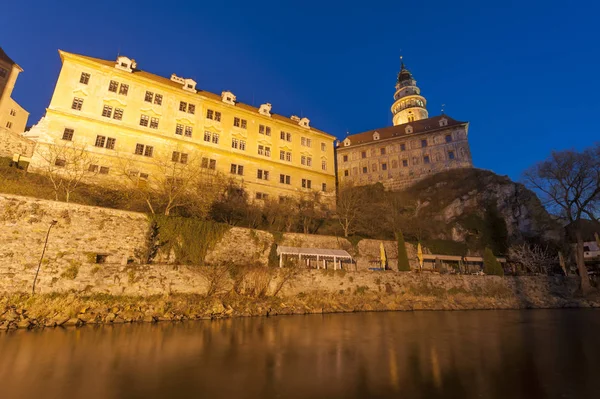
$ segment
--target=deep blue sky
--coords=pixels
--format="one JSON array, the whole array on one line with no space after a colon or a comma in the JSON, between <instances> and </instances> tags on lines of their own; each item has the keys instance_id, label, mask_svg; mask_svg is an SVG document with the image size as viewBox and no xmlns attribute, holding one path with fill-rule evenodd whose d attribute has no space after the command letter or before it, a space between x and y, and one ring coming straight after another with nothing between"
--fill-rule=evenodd
<instances>
[{"instance_id":1,"label":"deep blue sky","mask_svg":"<svg viewBox=\"0 0 600 399\"><path fill-rule=\"evenodd\" d=\"M168 77L172 73L197 79L199 88L219 93L226 88L234 92L239 101L256 104L271 102L275 113L307 115L313 125L343 139L348 131L352 134L391 124L391 105L400 51L427 99L430 116L439 114L442 102L446 104L446 113L456 119L470 121L470 141L475 165L517 179L524 168L547 156L551 150L586 147L599 140L600 98L600 4L590 1L388 1L196 1L80 1L36 1L3 2L0 12L0 45L23 69L14 96L31 114L29 125L37 122L48 105L60 67L57 49L113 60L119 52L137 60L139 68Z\"/></svg>"}]
</instances>

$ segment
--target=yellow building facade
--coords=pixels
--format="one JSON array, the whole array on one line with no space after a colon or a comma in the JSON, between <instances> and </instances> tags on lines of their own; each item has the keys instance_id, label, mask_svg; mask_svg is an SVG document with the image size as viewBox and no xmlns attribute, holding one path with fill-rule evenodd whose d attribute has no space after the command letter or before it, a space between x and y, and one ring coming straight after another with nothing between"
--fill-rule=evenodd
<instances>
[{"instance_id":1,"label":"yellow building facade","mask_svg":"<svg viewBox=\"0 0 600 399\"><path fill-rule=\"evenodd\" d=\"M29 114L26 110L21 107L11 96L15 86L18 76L23 69L17 64L0 48L0 127L14 133L23 133L25 129Z\"/></svg>"},{"instance_id":2,"label":"yellow building facade","mask_svg":"<svg viewBox=\"0 0 600 399\"><path fill-rule=\"evenodd\" d=\"M335 198L334 137L311 126L308 118L286 117L273 113L271 104L263 104L257 108L237 101L233 92L225 91L220 95L204 91L196 87L196 81L172 75L169 79L140 70L134 60L120 55L115 62L59 51L62 62L62 68L49 106L44 117L25 136L36 141L39 148L49 144L84 148L98 161L89 168L94 178L119 179L123 171L119 169L122 159L134 162L129 171L150 182L157 172L156 163L165 161L184 164L196 160L202 168L220 173L241 182L252 198L260 200L292 197L318 191L333 202ZM42 167L47 160L34 154L31 167Z\"/></svg>"}]
</instances>

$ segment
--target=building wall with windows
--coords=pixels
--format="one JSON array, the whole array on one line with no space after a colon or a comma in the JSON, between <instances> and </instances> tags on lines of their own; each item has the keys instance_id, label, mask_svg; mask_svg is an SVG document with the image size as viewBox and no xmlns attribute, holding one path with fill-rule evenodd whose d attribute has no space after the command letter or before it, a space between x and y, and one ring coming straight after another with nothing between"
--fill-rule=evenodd
<instances>
[{"instance_id":1,"label":"building wall with windows","mask_svg":"<svg viewBox=\"0 0 600 399\"><path fill-rule=\"evenodd\" d=\"M381 182L387 189L396 190L402 189L430 175L447 169L472 167L472 160L468 140L468 123L455 120L444 114L430 118L426 106L426 99L422 96L414 78L402 62L401 70L398 76L392 109L394 125L349 136L337 145L337 169L338 179L341 184L366 185Z\"/></svg>"},{"instance_id":2,"label":"building wall with windows","mask_svg":"<svg viewBox=\"0 0 600 399\"><path fill-rule=\"evenodd\" d=\"M252 197L259 200L295 196L314 191L322 191L325 198L334 199L335 181L333 136L312 127L308 118L286 117L271 112L271 104L263 104L258 108L238 102L233 92L225 91L220 95L204 91L196 87L196 82L173 75L169 79L140 70L134 60L120 56L117 61L107 61L60 51L63 64L51 102L43 119L28 132L27 136L37 141L38 145L83 146L97 161L96 168L91 168L90 175L118 179L124 173L123 160L127 160L128 170L151 182L158 172L157 163L170 162L185 164L194 161L201 164L204 169L221 173L242 183ZM34 155L32 167L41 167L46 162L44 158Z\"/></svg>"},{"instance_id":3,"label":"building wall with windows","mask_svg":"<svg viewBox=\"0 0 600 399\"><path fill-rule=\"evenodd\" d=\"M395 190L404 188L434 173L453 168L473 167L468 142L468 123L456 121L444 115L436 117L371 131L347 137L337 148L338 176L340 183L350 183L356 185L365 185L380 182L388 189Z\"/></svg>"},{"instance_id":4,"label":"building wall with windows","mask_svg":"<svg viewBox=\"0 0 600 399\"><path fill-rule=\"evenodd\" d=\"M18 65L0 48L0 127L4 128L13 133L20 133L24 132L29 114L11 97L19 74L24 70Z\"/></svg>"}]
</instances>

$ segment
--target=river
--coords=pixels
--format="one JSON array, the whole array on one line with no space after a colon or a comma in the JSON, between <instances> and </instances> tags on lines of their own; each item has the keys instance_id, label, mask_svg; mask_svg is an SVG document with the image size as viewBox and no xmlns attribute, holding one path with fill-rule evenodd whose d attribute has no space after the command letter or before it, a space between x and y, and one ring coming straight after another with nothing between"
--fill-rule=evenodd
<instances>
[{"instance_id":1,"label":"river","mask_svg":"<svg viewBox=\"0 0 600 399\"><path fill-rule=\"evenodd\" d=\"M14 331L0 334L0 398L29 398L300 398L600 398L600 310L532 310L527 311L399 312L246 318L214 321L104 326L33 331Z\"/></svg>"}]
</instances>

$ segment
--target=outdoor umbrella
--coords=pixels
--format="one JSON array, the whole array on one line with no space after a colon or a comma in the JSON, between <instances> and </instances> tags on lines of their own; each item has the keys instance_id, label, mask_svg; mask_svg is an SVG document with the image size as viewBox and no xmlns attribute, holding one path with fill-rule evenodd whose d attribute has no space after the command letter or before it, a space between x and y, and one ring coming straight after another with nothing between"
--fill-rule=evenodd
<instances>
[{"instance_id":1,"label":"outdoor umbrella","mask_svg":"<svg viewBox=\"0 0 600 399\"><path fill-rule=\"evenodd\" d=\"M387 261L384 245L381 241L380 243L380 254L382 269L385 270L386 268L386 259Z\"/></svg>"},{"instance_id":2,"label":"outdoor umbrella","mask_svg":"<svg viewBox=\"0 0 600 399\"><path fill-rule=\"evenodd\" d=\"M418 243L417 252L417 256L419 261L420 269L424 268L423 267L423 262L424 258L423 257L423 253L422 248L420 243Z\"/></svg>"}]
</instances>

